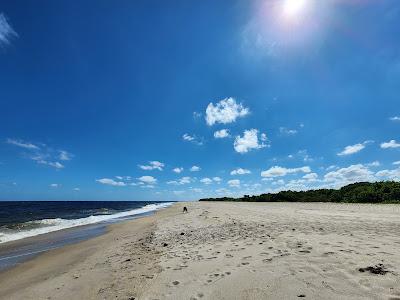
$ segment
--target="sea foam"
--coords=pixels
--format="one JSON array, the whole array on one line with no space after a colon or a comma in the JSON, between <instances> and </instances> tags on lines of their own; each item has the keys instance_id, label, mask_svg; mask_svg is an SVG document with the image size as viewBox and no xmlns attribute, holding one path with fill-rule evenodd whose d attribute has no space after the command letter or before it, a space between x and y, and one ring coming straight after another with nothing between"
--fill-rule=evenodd
<instances>
[{"instance_id":1,"label":"sea foam","mask_svg":"<svg viewBox=\"0 0 400 300\"><path fill-rule=\"evenodd\" d=\"M7 242L48 233L56 231L75 227L84 225L88 225L103 222L112 222L117 220L151 212L170 206L171 202L155 204L150 204L143 207L127 211L115 213L116 214L90 216L85 218L71 219L53 218L55 219L45 219L27 222L28 223L35 223L35 228L24 230L0 233L0 244Z\"/></svg>"}]
</instances>

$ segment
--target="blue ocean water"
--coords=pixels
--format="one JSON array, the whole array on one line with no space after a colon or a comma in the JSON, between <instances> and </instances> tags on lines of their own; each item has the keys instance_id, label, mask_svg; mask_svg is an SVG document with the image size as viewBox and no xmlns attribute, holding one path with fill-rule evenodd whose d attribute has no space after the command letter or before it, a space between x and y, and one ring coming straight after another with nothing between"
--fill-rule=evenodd
<instances>
[{"instance_id":1,"label":"blue ocean water","mask_svg":"<svg viewBox=\"0 0 400 300\"><path fill-rule=\"evenodd\" d=\"M169 202L152 202L130 201L19 201L17 202L0 202L0 244L7 242L69 228L103 222L111 222L122 219L149 212L168 206Z\"/></svg>"},{"instance_id":2,"label":"blue ocean water","mask_svg":"<svg viewBox=\"0 0 400 300\"><path fill-rule=\"evenodd\" d=\"M22 202L0 202L0 271L12 267L41 253L103 234L108 224L139 217L150 214L159 209L165 208L173 203L169 202L106 201L26 201Z\"/></svg>"}]
</instances>

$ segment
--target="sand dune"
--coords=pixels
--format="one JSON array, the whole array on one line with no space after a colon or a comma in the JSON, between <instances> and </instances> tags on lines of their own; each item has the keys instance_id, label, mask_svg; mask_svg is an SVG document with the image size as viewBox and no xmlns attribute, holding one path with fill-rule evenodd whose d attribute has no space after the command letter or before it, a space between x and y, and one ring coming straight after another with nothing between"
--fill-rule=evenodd
<instances>
[{"instance_id":1,"label":"sand dune","mask_svg":"<svg viewBox=\"0 0 400 300\"><path fill-rule=\"evenodd\" d=\"M11 299L230 299L400 299L400 205L371 205L304 203L228 203L195 202L175 205L150 217L112 226L106 235L44 254L31 261L0 275L0 298ZM189 208L189 213L181 214L183 204Z\"/></svg>"}]
</instances>

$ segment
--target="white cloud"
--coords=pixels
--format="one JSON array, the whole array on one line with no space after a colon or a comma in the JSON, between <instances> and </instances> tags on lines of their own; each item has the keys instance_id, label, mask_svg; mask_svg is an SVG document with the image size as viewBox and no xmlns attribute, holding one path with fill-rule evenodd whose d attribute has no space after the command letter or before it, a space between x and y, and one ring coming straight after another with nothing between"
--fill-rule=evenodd
<instances>
[{"instance_id":1,"label":"white cloud","mask_svg":"<svg viewBox=\"0 0 400 300\"><path fill-rule=\"evenodd\" d=\"M396 122L400 122L400 116L393 116L395 117L391 117L390 120Z\"/></svg>"},{"instance_id":2,"label":"white cloud","mask_svg":"<svg viewBox=\"0 0 400 300\"><path fill-rule=\"evenodd\" d=\"M190 170L192 172L196 172L201 170L201 168L197 166L195 166L195 165L191 167Z\"/></svg>"},{"instance_id":3,"label":"white cloud","mask_svg":"<svg viewBox=\"0 0 400 300\"><path fill-rule=\"evenodd\" d=\"M42 165L46 165L57 169L61 169L65 167L64 165L57 160L67 161L72 159L73 156L74 155L64 150L55 150L51 148L44 144L35 144L17 139L13 139L7 138L6 143L28 150L29 150L29 154L25 153L24 152L24 156L29 158L37 163Z\"/></svg>"},{"instance_id":4,"label":"white cloud","mask_svg":"<svg viewBox=\"0 0 400 300\"><path fill-rule=\"evenodd\" d=\"M213 180L214 181L216 182L219 183L223 180L219 177L214 177L212 178Z\"/></svg>"},{"instance_id":5,"label":"white cloud","mask_svg":"<svg viewBox=\"0 0 400 300\"><path fill-rule=\"evenodd\" d=\"M324 175L324 181L329 182L333 182L337 186L341 186L352 183L366 181L374 181L375 179L373 173L369 170L367 166L360 164L352 165L348 167L339 169L328 173Z\"/></svg>"},{"instance_id":6,"label":"white cloud","mask_svg":"<svg viewBox=\"0 0 400 300\"><path fill-rule=\"evenodd\" d=\"M192 191L197 193L201 193L204 191L200 188L191 188Z\"/></svg>"},{"instance_id":7,"label":"white cloud","mask_svg":"<svg viewBox=\"0 0 400 300\"><path fill-rule=\"evenodd\" d=\"M396 161L392 163L394 164L392 165L400 165L400 161Z\"/></svg>"},{"instance_id":8,"label":"white cloud","mask_svg":"<svg viewBox=\"0 0 400 300\"><path fill-rule=\"evenodd\" d=\"M251 171L246 169L241 168L237 168L237 169L231 171L230 174L231 175L240 175L251 174Z\"/></svg>"},{"instance_id":9,"label":"white cloud","mask_svg":"<svg viewBox=\"0 0 400 300\"><path fill-rule=\"evenodd\" d=\"M178 180L168 181L167 184L182 185L191 183L193 181L191 177L186 176L184 177L183 177Z\"/></svg>"},{"instance_id":10,"label":"white cloud","mask_svg":"<svg viewBox=\"0 0 400 300\"><path fill-rule=\"evenodd\" d=\"M229 123L235 122L237 118L245 116L249 114L249 109L244 107L241 103L237 103L235 99L230 97L231 98L226 98L215 104L211 103L210 102L206 109L206 121L209 126L213 125L216 123L228 124Z\"/></svg>"},{"instance_id":11,"label":"white cloud","mask_svg":"<svg viewBox=\"0 0 400 300\"><path fill-rule=\"evenodd\" d=\"M53 162L42 159L42 156L35 156L30 158L38 163L38 164L47 165L57 169L63 169L64 167L64 165L57 161Z\"/></svg>"},{"instance_id":12,"label":"white cloud","mask_svg":"<svg viewBox=\"0 0 400 300\"><path fill-rule=\"evenodd\" d=\"M46 162L44 161L42 162L48 165L57 169L61 169L64 168L64 165L60 164L62 163L56 162Z\"/></svg>"},{"instance_id":13,"label":"white cloud","mask_svg":"<svg viewBox=\"0 0 400 300\"><path fill-rule=\"evenodd\" d=\"M376 173L376 176L381 177L387 178L387 179L399 181L400 179L400 168L396 168L398 169L386 170L382 170Z\"/></svg>"},{"instance_id":14,"label":"white cloud","mask_svg":"<svg viewBox=\"0 0 400 300\"><path fill-rule=\"evenodd\" d=\"M236 152L241 153L246 153L253 149L258 149L266 147L265 143L260 143L258 137L258 130L256 129L251 129L249 130L245 130L243 136L244 137L238 136L236 136L234 143L234 148Z\"/></svg>"},{"instance_id":15,"label":"white cloud","mask_svg":"<svg viewBox=\"0 0 400 300\"><path fill-rule=\"evenodd\" d=\"M400 143L396 142L396 140L390 140L389 142L385 142L380 145L381 148L383 149L394 148L398 148L400 147Z\"/></svg>"},{"instance_id":16,"label":"white cloud","mask_svg":"<svg viewBox=\"0 0 400 300\"><path fill-rule=\"evenodd\" d=\"M121 181L116 181L113 179L107 178L103 178L101 179L97 179L96 181L102 184L114 186L126 186L126 183Z\"/></svg>"},{"instance_id":17,"label":"white cloud","mask_svg":"<svg viewBox=\"0 0 400 300\"><path fill-rule=\"evenodd\" d=\"M146 184L151 184L149 185L157 183L157 179L152 176L142 176L138 178L138 180Z\"/></svg>"},{"instance_id":18,"label":"white cloud","mask_svg":"<svg viewBox=\"0 0 400 300\"><path fill-rule=\"evenodd\" d=\"M335 165L331 165L326 168L327 171L339 168Z\"/></svg>"},{"instance_id":19,"label":"white cloud","mask_svg":"<svg viewBox=\"0 0 400 300\"><path fill-rule=\"evenodd\" d=\"M316 181L318 177L318 174L314 173L310 173L305 175L302 177L304 179L313 182L311 181Z\"/></svg>"},{"instance_id":20,"label":"white cloud","mask_svg":"<svg viewBox=\"0 0 400 300\"><path fill-rule=\"evenodd\" d=\"M173 169L173 173L174 172L178 174L182 172L183 172L184 169L181 167L177 167Z\"/></svg>"},{"instance_id":21,"label":"white cloud","mask_svg":"<svg viewBox=\"0 0 400 300\"><path fill-rule=\"evenodd\" d=\"M203 178L199 181L207 185L211 184L213 182L212 179L208 178Z\"/></svg>"},{"instance_id":22,"label":"white cloud","mask_svg":"<svg viewBox=\"0 0 400 300\"><path fill-rule=\"evenodd\" d=\"M190 141L192 141L196 139L192 136L186 133L182 136L183 140Z\"/></svg>"},{"instance_id":23,"label":"white cloud","mask_svg":"<svg viewBox=\"0 0 400 300\"><path fill-rule=\"evenodd\" d=\"M261 172L261 176L264 177L280 177L285 176L289 174L299 173L301 172L305 173L309 173L312 171L311 170L309 166L306 166L298 168L286 168L278 166L274 166L267 170Z\"/></svg>"},{"instance_id":24,"label":"white cloud","mask_svg":"<svg viewBox=\"0 0 400 300\"><path fill-rule=\"evenodd\" d=\"M229 186L232 187L240 187L240 180L236 179L232 179L234 180L229 180L228 183Z\"/></svg>"},{"instance_id":25,"label":"white cloud","mask_svg":"<svg viewBox=\"0 0 400 300\"><path fill-rule=\"evenodd\" d=\"M359 152L364 149L367 144L372 142L370 141L364 141L366 142L356 144L354 145L350 145L345 147L343 151L340 152L336 155L340 156L344 156L354 154Z\"/></svg>"},{"instance_id":26,"label":"white cloud","mask_svg":"<svg viewBox=\"0 0 400 300\"><path fill-rule=\"evenodd\" d=\"M214 132L214 137L218 139L225 138L226 138L230 136L229 130L227 129L222 129Z\"/></svg>"},{"instance_id":27,"label":"white cloud","mask_svg":"<svg viewBox=\"0 0 400 300\"><path fill-rule=\"evenodd\" d=\"M294 135L298 133L298 131L294 129L290 129L285 127L281 127L280 126L279 131L281 135L285 135L289 136Z\"/></svg>"},{"instance_id":28,"label":"white cloud","mask_svg":"<svg viewBox=\"0 0 400 300\"><path fill-rule=\"evenodd\" d=\"M6 143L23 148L33 150L39 150L39 147L31 143L22 141L23 140L11 139L10 138L6 140Z\"/></svg>"},{"instance_id":29,"label":"white cloud","mask_svg":"<svg viewBox=\"0 0 400 300\"><path fill-rule=\"evenodd\" d=\"M284 185L285 183L286 182L282 179L276 181L274 181L270 184L274 185Z\"/></svg>"},{"instance_id":30,"label":"white cloud","mask_svg":"<svg viewBox=\"0 0 400 300\"><path fill-rule=\"evenodd\" d=\"M76 191L80 191L80 188L77 188L77 187L72 190Z\"/></svg>"},{"instance_id":31,"label":"white cloud","mask_svg":"<svg viewBox=\"0 0 400 300\"><path fill-rule=\"evenodd\" d=\"M73 155L64 150L60 150L59 153L59 159L63 161L68 161L72 159Z\"/></svg>"},{"instance_id":32,"label":"white cloud","mask_svg":"<svg viewBox=\"0 0 400 300\"><path fill-rule=\"evenodd\" d=\"M140 168L144 170L152 170L156 169L162 171L165 164L161 162L157 161L151 161L150 160L149 165L139 165L139 169Z\"/></svg>"},{"instance_id":33,"label":"white cloud","mask_svg":"<svg viewBox=\"0 0 400 300\"><path fill-rule=\"evenodd\" d=\"M375 162L368 163L367 166L372 167L379 167L381 165L379 161L373 161Z\"/></svg>"},{"instance_id":34,"label":"white cloud","mask_svg":"<svg viewBox=\"0 0 400 300\"><path fill-rule=\"evenodd\" d=\"M185 133L182 137L183 140L186 141L193 143L200 146L203 145L203 138L200 138L195 135L191 135L187 133Z\"/></svg>"},{"instance_id":35,"label":"white cloud","mask_svg":"<svg viewBox=\"0 0 400 300\"><path fill-rule=\"evenodd\" d=\"M55 188L59 187L60 185L56 183L52 183L54 184L50 184L50 187Z\"/></svg>"},{"instance_id":36,"label":"white cloud","mask_svg":"<svg viewBox=\"0 0 400 300\"><path fill-rule=\"evenodd\" d=\"M8 46L10 43L12 38L14 37L18 37L18 35L11 26L8 22L8 21L4 13L0 13L0 47Z\"/></svg>"}]
</instances>

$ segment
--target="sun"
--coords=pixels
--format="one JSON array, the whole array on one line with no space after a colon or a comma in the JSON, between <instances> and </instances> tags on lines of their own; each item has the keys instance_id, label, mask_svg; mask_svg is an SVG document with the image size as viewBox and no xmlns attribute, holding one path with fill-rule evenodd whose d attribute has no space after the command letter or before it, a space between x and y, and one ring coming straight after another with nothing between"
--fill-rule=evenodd
<instances>
[{"instance_id":1,"label":"sun","mask_svg":"<svg viewBox=\"0 0 400 300\"><path fill-rule=\"evenodd\" d=\"M299 16L306 10L309 0L284 0L283 5L283 11L285 16L289 18L294 18Z\"/></svg>"}]
</instances>

